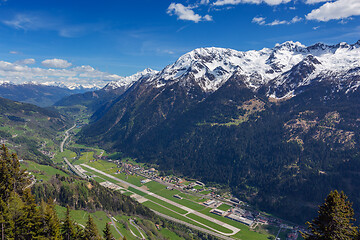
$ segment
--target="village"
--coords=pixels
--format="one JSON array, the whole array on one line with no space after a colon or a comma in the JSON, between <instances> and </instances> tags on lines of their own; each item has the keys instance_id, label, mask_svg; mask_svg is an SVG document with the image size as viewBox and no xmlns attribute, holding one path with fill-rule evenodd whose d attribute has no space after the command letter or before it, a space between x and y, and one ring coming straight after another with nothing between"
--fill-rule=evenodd
<instances>
[{"instance_id":1,"label":"village","mask_svg":"<svg viewBox=\"0 0 360 240\"><path fill-rule=\"evenodd\" d=\"M201 204L212 209L210 212L216 215L236 221L248 226L250 229L254 229L260 225L267 225L274 226L280 229L279 232L282 230L288 230L286 240L296 240L300 236L300 232L304 232L307 230L304 227L293 224L287 223L280 219L269 215L253 208L251 206L228 193L224 194L219 193L218 188L207 186L199 180L190 180L171 175L172 176L161 176L158 170L153 167L148 168L148 167L128 161L107 159L107 161L115 163L118 169L115 174L123 173L127 175L136 175L146 178L141 180L141 184L145 184L151 181L154 181L162 184L169 190L178 190L184 193L191 194L202 198L204 200ZM182 199L182 197L177 194L173 194L174 198ZM108 186L112 188L115 186Z\"/></svg>"}]
</instances>

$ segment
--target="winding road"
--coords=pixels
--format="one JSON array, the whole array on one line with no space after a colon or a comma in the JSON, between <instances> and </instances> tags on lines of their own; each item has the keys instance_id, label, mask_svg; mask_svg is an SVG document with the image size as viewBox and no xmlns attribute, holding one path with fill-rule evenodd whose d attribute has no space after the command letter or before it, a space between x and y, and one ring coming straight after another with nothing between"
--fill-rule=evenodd
<instances>
[{"instance_id":1,"label":"winding road","mask_svg":"<svg viewBox=\"0 0 360 240\"><path fill-rule=\"evenodd\" d=\"M60 152L63 152L63 147L66 141L69 137L70 135L69 136L69 131L70 131L76 127L76 124L73 125L75 126L73 126L67 130L65 132L65 137L63 141L61 142L60 147Z\"/></svg>"},{"instance_id":2,"label":"winding road","mask_svg":"<svg viewBox=\"0 0 360 240\"><path fill-rule=\"evenodd\" d=\"M110 216L109 215L110 221L111 219L112 224L115 229L119 234L121 237L122 239L124 237L122 233L117 229L116 224L114 221L114 218Z\"/></svg>"},{"instance_id":3,"label":"winding road","mask_svg":"<svg viewBox=\"0 0 360 240\"><path fill-rule=\"evenodd\" d=\"M82 178L87 178L87 176L82 173L70 163L66 157L63 157L63 158L65 162L74 173ZM72 127L65 131L65 137L63 141L61 142L60 147L60 152L63 152L64 150L64 146L66 141L69 137L70 136L69 131L70 131L76 127L76 125L75 123Z\"/></svg>"},{"instance_id":4,"label":"winding road","mask_svg":"<svg viewBox=\"0 0 360 240\"><path fill-rule=\"evenodd\" d=\"M139 227L134 221L135 220L131 219L129 221L131 225L135 227L141 235L142 239L146 239L142 232L141 231Z\"/></svg>"}]
</instances>

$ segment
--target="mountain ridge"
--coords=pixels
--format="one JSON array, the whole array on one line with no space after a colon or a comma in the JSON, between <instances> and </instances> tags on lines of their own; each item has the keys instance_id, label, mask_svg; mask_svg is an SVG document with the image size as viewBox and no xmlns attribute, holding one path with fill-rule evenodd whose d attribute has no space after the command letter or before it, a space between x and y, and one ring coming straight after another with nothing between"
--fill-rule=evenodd
<instances>
[{"instance_id":1,"label":"mountain ridge","mask_svg":"<svg viewBox=\"0 0 360 240\"><path fill-rule=\"evenodd\" d=\"M307 76L314 80L320 75L325 75L329 76L342 73L359 67L360 41L350 45L345 43L341 43L334 45L317 44L307 47L298 42L289 41L282 44L277 44L273 49L265 48L258 51L252 50L244 52L238 51L231 49L210 47L208 48L198 48L181 56L174 64L169 65L147 81L157 87L161 87L179 79L186 85L186 79L191 78L201 87L204 92L214 92L236 72L245 75L248 79L245 83L251 88L255 90L272 81L280 75L290 70L294 66L308 57L309 55L316 58L319 64L315 67L313 76ZM359 84L358 80L354 85Z\"/></svg>"}]
</instances>

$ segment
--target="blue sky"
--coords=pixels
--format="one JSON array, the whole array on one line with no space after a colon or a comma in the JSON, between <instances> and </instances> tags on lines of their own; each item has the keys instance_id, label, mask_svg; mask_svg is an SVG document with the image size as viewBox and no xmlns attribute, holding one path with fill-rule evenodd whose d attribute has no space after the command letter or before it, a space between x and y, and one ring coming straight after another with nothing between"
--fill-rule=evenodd
<instances>
[{"instance_id":1,"label":"blue sky","mask_svg":"<svg viewBox=\"0 0 360 240\"><path fill-rule=\"evenodd\" d=\"M334 44L341 42L353 43L360 39L360 0L210 0L200 0L176 1L154 0L124 1L120 0L84 1L53 0L49 1L27 0L0 0L0 60L5 67L15 63L28 68L54 69L61 70L90 65L100 75L105 72L122 76L130 75L147 67L159 70L176 60L181 55L196 48L213 46L231 48L242 51L272 47L277 43L290 40L309 45L319 42ZM19 80L22 76L14 74L9 76L0 71L0 77L8 79L14 76Z\"/></svg>"}]
</instances>

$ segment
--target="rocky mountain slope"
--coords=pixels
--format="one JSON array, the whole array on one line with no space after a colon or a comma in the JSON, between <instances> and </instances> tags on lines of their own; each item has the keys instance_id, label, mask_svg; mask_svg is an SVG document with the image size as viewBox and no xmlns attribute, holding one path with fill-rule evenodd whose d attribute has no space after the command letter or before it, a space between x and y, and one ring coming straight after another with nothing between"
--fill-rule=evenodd
<instances>
[{"instance_id":1,"label":"rocky mountain slope","mask_svg":"<svg viewBox=\"0 0 360 240\"><path fill-rule=\"evenodd\" d=\"M143 76L122 94L95 112L92 123L79 134L80 142L98 145L114 151L121 151L145 161L156 163L164 170L170 170L208 182L215 182L227 185L241 198L289 219L300 222L316 213L315 208L332 188L344 189L355 201L354 208L360 208L360 196L357 181L360 135L360 97L358 88L360 84L360 42L353 44L341 43L333 46L318 44L308 47L296 42L288 42L258 51L241 52L229 49L213 48L196 49L180 57L176 62L157 73Z\"/></svg>"}]
</instances>

